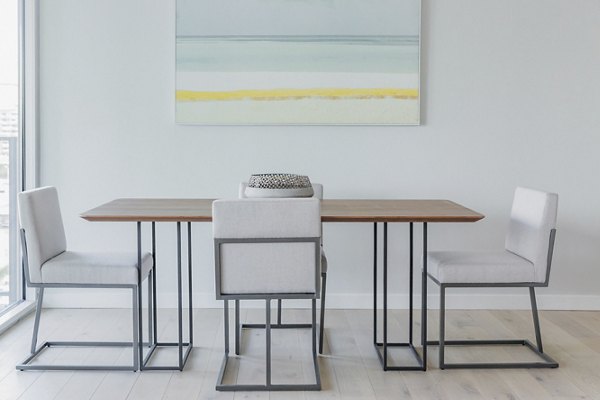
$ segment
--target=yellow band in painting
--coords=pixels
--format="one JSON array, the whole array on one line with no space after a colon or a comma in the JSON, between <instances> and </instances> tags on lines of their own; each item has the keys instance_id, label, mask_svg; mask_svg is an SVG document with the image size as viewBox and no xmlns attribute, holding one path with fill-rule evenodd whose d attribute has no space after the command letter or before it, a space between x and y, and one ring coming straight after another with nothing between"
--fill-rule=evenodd
<instances>
[{"instance_id":1,"label":"yellow band in painting","mask_svg":"<svg viewBox=\"0 0 600 400\"><path fill-rule=\"evenodd\" d=\"M419 93L419 89L397 89L375 88L342 89L336 88L317 88L315 89L281 89L259 90L212 91L200 91L178 90L176 96L176 101L220 101L243 100L285 100L311 98L335 99L381 99L385 98L406 99L418 99Z\"/></svg>"}]
</instances>

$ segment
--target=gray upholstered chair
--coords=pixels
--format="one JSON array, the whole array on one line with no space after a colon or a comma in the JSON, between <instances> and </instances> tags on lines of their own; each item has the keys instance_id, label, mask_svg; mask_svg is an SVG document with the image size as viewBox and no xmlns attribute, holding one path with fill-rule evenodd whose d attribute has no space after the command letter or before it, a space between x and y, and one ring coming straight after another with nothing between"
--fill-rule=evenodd
<instances>
[{"instance_id":1,"label":"gray upholstered chair","mask_svg":"<svg viewBox=\"0 0 600 400\"><path fill-rule=\"evenodd\" d=\"M314 198L285 198L281 199L254 199L218 200L213 203L213 231L215 250L216 298L224 301L225 341L225 355L216 386L217 390L320 390L320 377L317 356L316 333L316 300L319 296L320 275L322 262L321 245L320 201ZM312 322L309 326L312 330L312 354L315 373L315 383L305 384L271 384L271 301L275 299L310 299L312 303ZM266 315L264 327L266 331L266 384L224 384L223 380L229 357L229 300L254 300L265 299ZM239 355L240 337L239 316L236 309L235 338L235 351Z\"/></svg>"},{"instance_id":2,"label":"gray upholstered chair","mask_svg":"<svg viewBox=\"0 0 600 400\"><path fill-rule=\"evenodd\" d=\"M328 262L322 246L321 248L322 263L321 270L321 289L320 312L319 337L319 353L323 354L324 332L324 327L326 292ZM276 328L299 328L308 327L307 324L282 324L282 299L277 299L277 324L271 327ZM313 197L322 200L323 198L323 185L318 183L312 183L312 187L314 192ZM241 182L239 186L239 198L247 198L246 194L247 182ZM236 315L239 315L239 300L235 301ZM244 324L243 327L247 327L254 328L260 326L256 324Z\"/></svg>"},{"instance_id":3,"label":"gray upholstered chair","mask_svg":"<svg viewBox=\"0 0 600 400\"><path fill-rule=\"evenodd\" d=\"M460 368L556 368L559 364L543 351L535 292L535 287L548 287L555 236L558 199L557 194L518 187L515 193L504 250L493 252L436 251L428 252L428 275L440 288L440 339L429 344L439 345L439 369ZM445 340L445 297L446 289L457 287L525 287L529 289L537 347L528 340ZM541 359L537 362L475 363L445 363L445 347L449 345L523 345L530 349Z\"/></svg>"},{"instance_id":4,"label":"gray upholstered chair","mask_svg":"<svg viewBox=\"0 0 600 400\"><path fill-rule=\"evenodd\" d=\"M28 286L36 289L36 308L30 356L16 367L20 370L138 370L140 363L140 341L141 331L139 317L138 291L142 280L149 276L154 264L152 254L144 253L139 261L136 253L97 253L68 251L57 191L54 187L45 187L20 193L18 199L25 278ZM37 348L37 339L44 293L46 288L119 288L132 290L132 314L133 340L129 342L64 342L46 341ZM43 350L54 346L59 347L94 347L98 346L117 347L132 347L133 361L130 366L101 365L45 365L33 362Z\"/></svg>"}]
</instances>

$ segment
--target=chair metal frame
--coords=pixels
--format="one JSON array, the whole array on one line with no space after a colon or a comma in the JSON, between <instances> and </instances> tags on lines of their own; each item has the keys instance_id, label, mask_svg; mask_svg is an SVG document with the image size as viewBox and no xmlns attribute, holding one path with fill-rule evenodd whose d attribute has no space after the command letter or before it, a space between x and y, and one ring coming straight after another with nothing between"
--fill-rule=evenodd
<instances>
[{"instance_id":1,"label":"chair metal frame","mask_svg":"<svg viewBox=\"0 0 600 400\"><path fill-rule=\"evenodd\" d=\"M324 328L325 306L327 274L327 272L321 272L321 295L320 310L319 337L318 350L319 354L323 354L324 336ZM277 298L277 323L271 325L271 329L296 329L311 328L313 324L301 323L282 323L282 298ZM240 299L235 299L235 317L236 333L240 326ZM241 329L264 329L266 324L246 323L241 325ZM238 348L236 346L236 355L239 355Z\"/></svg>"},{"instance_id":2,"label":"chair metal frame","mask_svg":"<svg viewBox=\"0 0 600 400\"><path fill-rule=\"evenodd\" d=\"M248 238L238 239L218 238L214 239L215 258L216 300L224 300L224 333L225 345L223 361L219 371L216 387L216 391L316 391L321 390L320 370L318 363L317 347L316 300L319 296L319 267L321 258L320 237L296 237L292 238ZM267 293L233 294L221 293L221 245L229 243L305 243L315 243L315 293ZM223 383L228 364L230 348L229 343L229 300L235 300L235 354L240 355L240 342L241 330L239 314L239 300L265 300L265 324L255 324L245 325L246 328L264 328L266 332L266 380L264 385L258 384L227 384ZM315 377L315 383L307 384L273 384L271 380L271 329L311 328L312 346L312 354ZM311 299L311 306L312 324L281 324L280 319L276 325L271 323L271 301L277 299Z\"/></svg>"},{"instance_id":3,"label":"chair metal frame","mask_svg":"<svg viewBox=\"0 0 600 400\"><path fill-rule=\"evenodd\" d=\"M142 344L140 338L142 334L140 321L141 313L139 306L138 296L141 292L141 285L115 284L56 284L32 283L30 279L28 257L25 230L21 229L21 238L24 274L27 286L36 288L36 308L30 355L20 363L16 365L16 370L99 370L122 371L137 371L141 364L140 357ZM132 290L132 319L133 325L132 342L75 341L46 341L38 347L37 342L45 288L104 288L127 289ZM118 366L112 365L63 365L31 364L45 349L52 347L132 347L133 360L131 365ZM148 275L148 294L149 309L154 295L153 291L154 285L154 267ZM149 320L149 338L152 343L153 322ZM138 267L138 282L141 282L141 269ZM148 316L152 319L152 312ZM138 264L142 259L138 258Z\"/></svg>"},{"instance_id":4,"label":"chair metal frame","mask_svg":"<svg viewBox=\"0 0 600 400\"><path fill-rule=\"evenodd\" d=\"M428 341L428 345L439 346L439 369L502 369L529 368L557 368L560 364L543 351L543 347L535 291L535 287L548 287L556 230L552 229L550 233L547 260L547 265L545 281L538 283L531 282L515 283L441 283L430 274L428 274L429 278L440 287L440 316L439 341ZM445 293L447 288L466 288L468 287L491 287L495 288L504 287L522 288L526 286L529 290L536 341L536 346L527 339L501 340L446 340L445 335L446 310L445 305ZM521 345L526 347L543 360L538 362L510 362L490 363L486 362L468 363L445 363L445 346L485 346L489 345L500 346L505 345Z\"/></svg>"},{"instance_id":5,"label":"chair metal frame","mask_svg":"<svg viewBox=\"0 0 600 400\"><path fill-rule=\"evenodd\" d=\"M324 336L325 301L326 297L327 272L321 272L321 291L320 312L318 354L323 354ZM311 328L312 324L300 323L282 323L282 300L280 297L277 301L277 324L271 324L271 329L296 329ZM246 323L241 325L241 329L264 329L266 324ZM240 300L235 300L235 313L236 327L239 327L239 320ZM321 191L321 196L312 195L320 200L323 200L322 193ZM242 182L241 185L247 186L247 182ZM318 185L322 187L322 185L314 182L313 185ZM239 354L236 346L236 355L240 355Z\"/></svg>"}]
</instances>

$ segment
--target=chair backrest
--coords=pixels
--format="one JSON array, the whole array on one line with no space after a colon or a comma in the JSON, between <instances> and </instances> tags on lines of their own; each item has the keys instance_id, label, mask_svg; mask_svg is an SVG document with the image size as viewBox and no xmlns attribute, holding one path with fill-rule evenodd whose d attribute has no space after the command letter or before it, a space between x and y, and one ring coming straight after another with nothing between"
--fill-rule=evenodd
<instances>
[{"instance_id":1,"label":"chair backrest","mask_svg":"<svg viewBox=\"0 0 600 400\"><path fill-rule=\"evenodd\" d=\"M29 283L41 283L41 267L45 262L66 250L66 238L59 203L57 191L55 187L45 187L23 192L18 195L18 205L20 222L25 236Z\"/></svg>"},{"instance_id":2,"label":"chair backrest","mask_svg":"<svg viewBox=\"0 0 600 400\"><path fill-rule=\"evenodd\" d=\"M318 199L321 200L323 199L323 185L318 183L311 183L314 192L313 197ZM239 186L239 199L246 198L248 197L245 194L246 187L248 186L248 182L241 182Z\"/></svg>"},{"instance_id":3,"label":"chair backrest","mask_svg":"<svg viewBox=\"0 0 600 400\"><path fill-rule=\"evenodd\" d=\"M505 248L509 251L518 255L528 260L534 264L536 282L540 283L547 282L552 253L552 249L556 225L558 201L558 194L550 193L526 188L518 187L515 192L509 225L505 243Z\"/></svg>"},{"instance_id":4,"label":"chair backrest","mask_svg":"<svg viewBox=\"0 0 600 400\"><path fill-rule=\"evenodd\" d=\"M213 203L213 235L215 242L215 262L217 298L220 299L222 295L251 294L257 295L279 293L317 296L319 291L321 222L320 221L320 201L314 198L278 198L276 199L254 199L218 200Z\"/></svg>"}]
</instances>

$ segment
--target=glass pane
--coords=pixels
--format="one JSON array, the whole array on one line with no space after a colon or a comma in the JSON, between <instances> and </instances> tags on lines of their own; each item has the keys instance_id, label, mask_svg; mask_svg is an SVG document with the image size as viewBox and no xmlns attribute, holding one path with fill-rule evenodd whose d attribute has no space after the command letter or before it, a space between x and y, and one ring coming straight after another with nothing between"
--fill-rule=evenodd
<instances>
[{"instance_id":1,"label":"glass pane","mask_svg":"<svg viewBox=\"0 0 600 400\"><path fill-rule=\"evenodd\" d=\"M0 0L0 312L8 306L17 300L18 285L16 247L16 214L15 199L17 180L17 139L19 132L19 23L18 0Z\"/></svg>"}]
</instances>

